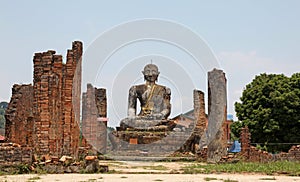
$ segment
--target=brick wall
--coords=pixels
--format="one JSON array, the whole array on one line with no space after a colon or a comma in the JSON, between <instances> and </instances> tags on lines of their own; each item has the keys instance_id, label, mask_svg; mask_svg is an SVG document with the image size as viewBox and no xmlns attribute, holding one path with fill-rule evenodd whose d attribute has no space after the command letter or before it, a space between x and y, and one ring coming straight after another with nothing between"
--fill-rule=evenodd
<instances>
[{"instance_id":1,"label":"brick wall","mask_svg":"<svg viewBox=\"0 0 300 182\"><path fill-rule=\"evenodd\" d=\"M24 146L32 146L33 144L32 138L33 126L33 114L32 110L33 102L33 86L29 84L30 85L22 85L14 84L12 90L12 96L9 104L7 109L5 113L6 122L5 137L7 141L9 141L21 144Z\"/></svg>"},{"instance_id":2,"label":"brick wall","mask_svg":"<svg viewBox=\"0 0 300 182\"><path fill-rule=\"evenodd\" d=\"M49 51L41 53L36 53L33 60L34 64L34 105L35 127L35 146L36 152L40 154L65 155L77 155L79 139L79 129L78 122L75 118L75 114L79 118L80 103L81 67L82 43L75 40L72 45L72 49L68 50L66 63L64 64L61 55L55 55L55 51ZM73 109L73 104L77 107Z\"/></svg>"},{"instance_id":3,"label":"brick wall","mask_svg":"<svg viewBox=\"0 0 300 182\"><path fill-rule=\"evenodd\" d=\"M292 146L290 150L286 153L287 152L282 152L278 154L273 155L265 151L261 150L258 149L250 144L251 140L251 134L249 130L247 126L241 129L240 142L241 140L241 152L237 155L240 156L245 160L247 161L258 162L264 162L274 160L283 160L300 161L300 145L294 146Z\"/></svg>"},{"instance_id":4,"label":"brick wall","mask_svg":"<svg viewBox=\"0 0 300 182\"><path fill-rule=\"evenodd\" d=\"M296 161L300 161L300 145L295 145L297 146L292 146L290 150L287 153L285 152L280 153L274 156L276 160L283 160Z\"/></svg>"},{"instance_id":5,"label":"brick wall","mask_svg":"<svg viewBox=\"0 0 300 182\"><path fill-rule=\"evenodd\" d=\"M72 49L68 50L66 63L63 63L62 55L56 55L55 51L51 50L41 53L35 53L33 60L34 67L33 80L33 85L14 86L11 100L10 107L6 112L8 123L6 130L6 135L8 140L34 147L36 153L41 155L43 154L60 155L68 155L77 156L79 141L79 127L80 109L81 87L81 67L82 43L76 40L72 45ZM17 132L19 130L23 131Z\"/></svg>"},{"instance_id":6,"label":"brick wall","mask_svg":"<svg viewBox=\"0 0 300 182\"><path fill-rule=\"evenodd\" d=\"M32 163L32 149L29 147L22 147L18 144L14 143L0 143L0 165L13 164L20 164L20 163L24 164L24 163L28 164Z\"/></svg>"}]
</instances>

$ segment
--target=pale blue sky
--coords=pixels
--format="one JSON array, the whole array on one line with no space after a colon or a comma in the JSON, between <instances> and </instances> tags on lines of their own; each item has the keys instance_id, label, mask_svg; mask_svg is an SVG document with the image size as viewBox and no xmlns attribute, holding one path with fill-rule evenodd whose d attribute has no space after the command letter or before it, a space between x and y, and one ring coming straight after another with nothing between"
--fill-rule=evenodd
<instances>
[{"instance_id":1,"label":"pale blue sky","mask_svg":"<svg viewBox=\"0 0 300 182\"><path fill-rule=\"evenodd\" d=\"M71 47L71 42L75 40L82 40L85 48L103 32L116 25L136 19L151 18L170 20L184 25L188 27L204 39L210 46L218 58L220 64L226 73L228 81L228 112L234 113L233 104L241 95L242 89L258 74L262 72L273 73L283 73L289 75L300 70L300 0L241 0L179 1L169 0L161 1L157 0L147 1L138 0L134 1L65 1L54 0L47 1L0 1L0 8L0 47L1 53L0 100L10 101L11 88L14 83L32 83L32 74L33 70L32 57L34 53L53 49L65 57L66 50Z\"/></svg>"}]
</instances>

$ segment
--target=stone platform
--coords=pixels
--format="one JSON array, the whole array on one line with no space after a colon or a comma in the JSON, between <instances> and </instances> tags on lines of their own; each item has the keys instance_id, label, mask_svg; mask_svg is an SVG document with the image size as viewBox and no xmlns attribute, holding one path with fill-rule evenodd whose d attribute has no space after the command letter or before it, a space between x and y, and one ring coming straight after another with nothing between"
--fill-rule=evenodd
<instances>
[{"instance_id":1,"label":"stone platform","mask_svg":"<svg viewBox=\"0 0 300 182\"><path fill-rule=\"evenodd\" d=\"M114 131L110 134L110 138L113 138L113 147L111 151L108 151L108 154L117 158L132 158L141 160L145 160L142 158L149 158L153 157L162 158L167 157L179 150L184 146L191 135L193 130L193 125L188 128L176 127L171 130L166 129L169 127L165 127L159 126L164 129L153 131L149 130L145 131L136 131L132 128L129 128L125 131Z\"/></svg>"}]
</instances>

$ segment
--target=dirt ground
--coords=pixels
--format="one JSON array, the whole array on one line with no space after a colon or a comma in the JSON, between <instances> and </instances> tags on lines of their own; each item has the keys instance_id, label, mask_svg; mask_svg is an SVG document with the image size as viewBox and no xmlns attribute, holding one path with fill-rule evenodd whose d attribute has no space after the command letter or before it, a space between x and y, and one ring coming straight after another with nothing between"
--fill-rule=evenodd
<instances>
[{"instance_id":1,"label":"dirt ground","mask_svg":"<svg viewBox=\"0 0 300 182\"><path fill-rule=\"evenodd\" d=\"M109 170L113 172L113 174L36 174L16 175L12 175L0 176L0 182L10 181L19 182L28 181L26 182L32 181L51 182L56 181L93 182L91 181L104 182L140 182L138 181L147 182L159 181L170 182L187 182L210 181L244 182L257 181L263 182L264 181L278 181L283 182L300 181L300 177L282 176L273 176L258 174L182 174L182 167L193 164L190 162L143 162L139 161L125 162L120 161L116 162L112 161L101 161L100 164L109 166Z\"/></svg>"}]
</instances>

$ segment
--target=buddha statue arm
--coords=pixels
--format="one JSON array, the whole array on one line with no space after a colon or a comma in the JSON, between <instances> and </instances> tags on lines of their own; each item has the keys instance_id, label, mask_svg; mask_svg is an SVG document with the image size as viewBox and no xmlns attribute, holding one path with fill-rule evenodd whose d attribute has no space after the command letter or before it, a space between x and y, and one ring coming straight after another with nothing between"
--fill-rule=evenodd
<instances>
[{"instance_id":1,"label":"buddha statue arm","mask_svg":"<svg viewBox=\"0 0 300 182\"><path fill-rule=\"evenodd\" d=\"M171 91L170 89L166 87L166 89L165 93L163 97L164 97L163 100L164 98L163 105L163 110L161 111L161 115L162 114L164 119L167 119L170 114L171 108L170 99L171 95Z\"/></svg>"},{"instance_id":2,"label":"buddha statue arm","mask_svg":"<svg viewBox=\"0 0 300 182\"><path fill-rule=\"evenodd\" d=\"M137 98L136 87L134 86L132 86L129 91L128 104L128 117L135 117L136 115L136 110Z\"/></svg>"}]
</instances>

